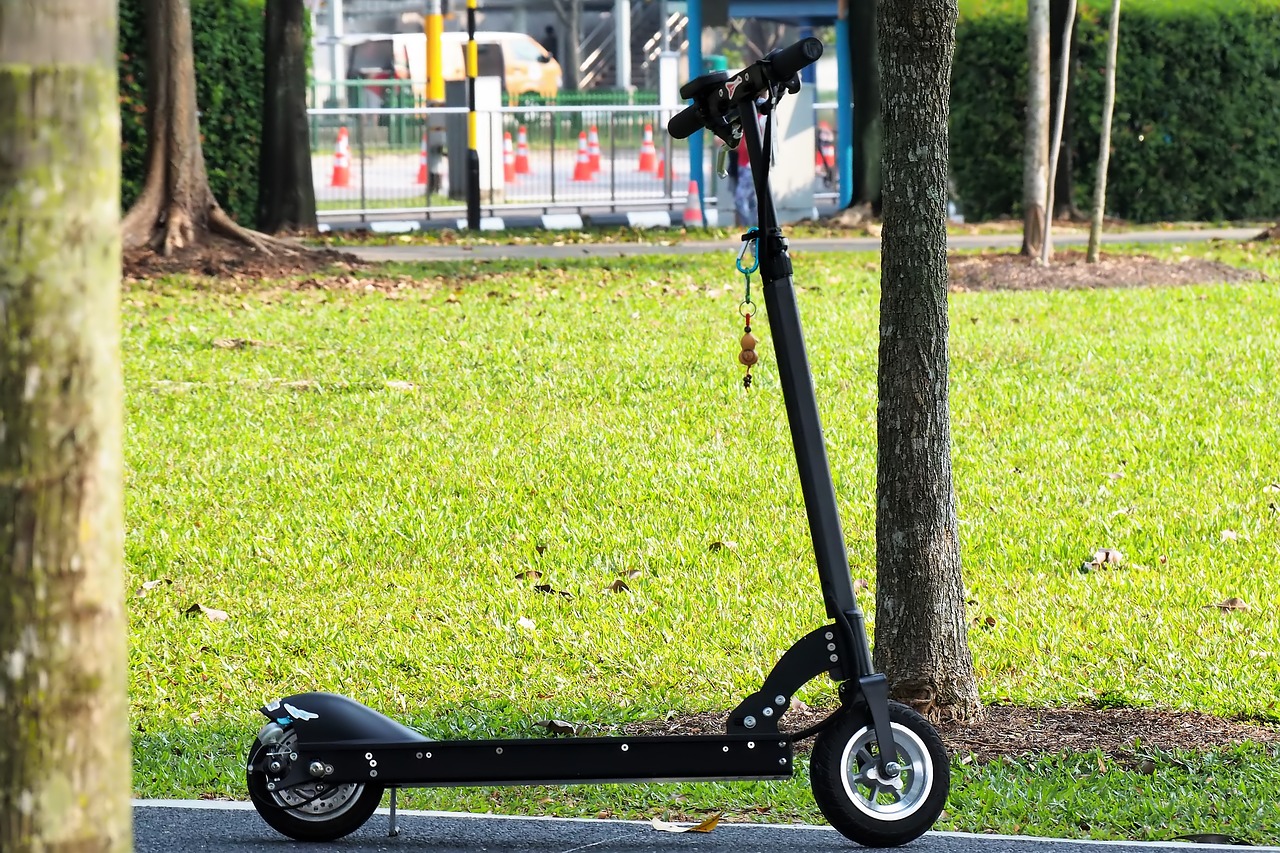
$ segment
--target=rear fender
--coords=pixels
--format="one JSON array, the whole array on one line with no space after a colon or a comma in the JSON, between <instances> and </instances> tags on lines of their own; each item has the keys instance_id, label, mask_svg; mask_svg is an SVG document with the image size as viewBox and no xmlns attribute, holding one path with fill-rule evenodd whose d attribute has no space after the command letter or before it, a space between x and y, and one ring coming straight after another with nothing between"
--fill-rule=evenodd
<instances>
[{"instance_id":1,"label":"rear fender","mask_svg":"<svg viewBox=\"0 0 1280 853\"><path fill-rule=\"evenodd\" d=\"M259 709L261 713L275 723L297 733L298 745L342 742L357 743L430 742L429 738L362 704L344 696L322 692L311 692L289 696L272 702Z\"/></svg>"}]
</instances>

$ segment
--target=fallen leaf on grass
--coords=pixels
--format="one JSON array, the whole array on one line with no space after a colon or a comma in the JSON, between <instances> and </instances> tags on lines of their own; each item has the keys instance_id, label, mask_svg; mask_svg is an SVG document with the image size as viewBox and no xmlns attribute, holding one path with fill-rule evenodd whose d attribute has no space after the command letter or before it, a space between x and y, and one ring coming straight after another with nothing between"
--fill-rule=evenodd
<instances>
[{"instance_id":1,"label":"fallen leaf on grass","mask_svg":"<svg viewBox=\"0 0 1280 853\"><path fill-rule=\"evenodd\" d=\"M534 580L542 578L542 573L537 570L526 570L528 571L521 572L515 575L515 579L520 580Z\"/></svg>"},{"instance_id":2,"label":"fallen leaf on grass","mask_svg":"<svg viewBox=\"0 0 1280 853\"><path fill-rule=\"evenodd\" d=\"M550 594L559 595L568 598L573 598L572 594L564 591L554 589L550 584L539 584L534 587L535 591L545 594Z\"/></svg>"},{"instance_id":3,"label":"fallen leaf on grass","mask_svg":"<svg viewBox=\"0 0 1280 853\"><path fill-rule=\"evenodd\" d=\"M1123 562L1123 554L1117 550L1109 548L1103 548L1095 551L1092 560L1100 565L1107 564L1118 565Z\"/></svg>"},{"instance_id":4,"label":"fallen leaf on grass","mask_svg":"<svg viewBox=\"0 0 1280 853\"><path fill-rule=\"evenodd\" d=\"M617 579L604 589L604 591L611 591L615 593L628 592L630 591L630 587L621 579Z\"/></svg>"},{"instance_id":5,"label":"fallen leaf on grass","mask_svg":"<svg viewBox=\"0 0 1280 853\"><path fill-rule=\"evenodd\" d=\"M527 630L535 630L536 628L534 621L526 617L521 617L517 622L518 626Z\"/></svg>"},{"instance_id":6,"label":"fallen leaf on grass","mask_svg":"<svg viewBox=\"0 0 1280 853\"><path fill-rule=\"evenodd\" d=\"M1220 534L1222 542L1233 541L1239 540L1240 536L1235 530L1225 529Z\"/></svg>"},{"instance_id":7,"label":"fallen leaf on grass","mask_svg":"<svg viewBox=\"0 0 1280 853\"><path fill-rule=\"evenodd\" d=\"M162 578L144 582L136 592L137 597L143 597L149 591L163 585L170 585L174 582L168 578Z\"/></svg>"},{"instance_id":8,"label":"fallen leaf on grass","mask_svg":"<svg viewBox=\"0 0 1280 853\"><path fill-rule=\"evenodd\" d=\"M229 338L225 339L217 339L213 341L213 346L217 348L228 349L241 349L251 347L262 346L263 342L258 340L239 338Z\"/></svg>"},{"instance_id":9,"label":"fallen leaf on grass","mask_svg":"<svg viewBox=\"0 0 1280 853\"><path fill-rule=\"evenodd\" d=\"M704 833L712 831L718 824L722 817L722 813L717 813L708 817L696 825L686 826L661 820L654 818L650 823L656 830L673 833L696 832Z\"/></svg>"},{"instance_id":10,"label":"fallen leaf on grass","mask_svg":"<svg viewBox=\"0 0 1280 853\"><path fill-rule=\"evenodd\" d=\"M416 387L415 383L401 380L386 380L385 385L390 389L404 391L414 390Z\"/></svg>"},{"instance_id":11,"label":"fallen leaf on grass","mask_svg":"<svg viewBox=\"0 0 1280 853\"><path fill-rule=\"evenodd\" d=\"M211 621L218 622L227 621L230 615L225 611L208 607L199 603L195 603L184 611L184 615L191 616L201 614L205 616Z\"/></svg>"},{"instance_id":12,"label":"fallen leaf on grass","mask_svg":"<svg viewBox=\"0 0 1280 853\"><path fill-rule=\"evenodd\" d=\"M1272 483L1267 485L1262 489L1266 493L1280 493L1280 484L1276 483Z\"/></svg>"},{"instance_id":13,"label":"fallen leaf on grass","mask_svg":"<svg viewBox=\"0 0 1280 853\"><path fill-rule=\"evenodd\" d=\"M577 733L577 727L569 722L557 719L542 720L534 724L545 728L552 734L560 734L573 735Z\"/></svg>"},{"instance_id":14,"label":"fallen leaf on grass","mask_svg":"<svg viewBox=\"0 0 1280 853\"><path fill-rule=\"evenodd\" d=\"M855 591L861 591L868 590L870 585L866 579L858 578L853 581L853 584Z\"/></svg>"},{"instance_id":15,"label":"fallen leaf on grass","mask_svg":"<svg viewBox=\"0 0 1280 853\"><path fill-rule=\"evenodd\" d=\"M633 579L638 577L643 573L638 569L630 569L628 570L622 570L618 572L620 577L626 579Z\"/></svg>"},{"instance_id":16,"label":"fallen leaf on grass","mask_svg":"<svg viewBox=\"0 0 1280 853\"><path fill-rule=\"evenodd\" d=\"M1215 604L1209 605L1204 605L1206 609L1210 607L1215 607L1224 612L1229 612L1236 611L1247 612L1252 608L1241 598L1233 596Z\"/></svg>"},{"instance_id":17,"label":"fallen leaf on grass","mask_svg":"<svg viewBox=\"0 0 1280 853\"><path fill-rule=\"evenodd\" d=\"M710 544L708 548L709 551L714 552L726 549L732 551L737 549L737 542L727 541L715 541Z\"/></svg>"}]
</instances>

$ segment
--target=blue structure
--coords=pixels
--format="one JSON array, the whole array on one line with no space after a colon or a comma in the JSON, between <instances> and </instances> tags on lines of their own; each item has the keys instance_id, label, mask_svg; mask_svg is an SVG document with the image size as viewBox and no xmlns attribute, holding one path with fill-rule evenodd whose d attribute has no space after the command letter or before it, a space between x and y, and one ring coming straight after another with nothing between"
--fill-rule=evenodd
<instances>
[{"instance_id":1,"label":"blue structure","mask_svg":"<svg viewBox=\"0 0 1280 853\"><path fill-rule=\"evenodd\" d=\"M852 146L853 126L851 72L851 43L847 19L838 19L838 0L729 0L729 17L766 19L808 28L819 26L835 25L838 72L837 137L837 164L840 207L848 206L852 198L853 182ZM688 45L688 65L690 77L697 76L703 67L702 45L700 36L703 29L702 0L686 0L689 38ZM701 134L689 137L691 172L698 185L700 198L705 198L703 179L704 146ZM815 82L816 72L811 66L802 79L811 84Z\"/></svg>"}]
</instances>

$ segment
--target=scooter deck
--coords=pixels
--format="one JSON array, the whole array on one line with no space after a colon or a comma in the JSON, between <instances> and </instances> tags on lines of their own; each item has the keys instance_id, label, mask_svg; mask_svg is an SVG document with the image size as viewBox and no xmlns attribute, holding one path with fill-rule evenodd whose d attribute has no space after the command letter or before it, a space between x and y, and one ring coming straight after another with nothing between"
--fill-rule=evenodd
<instances>
[{"instance_id":1,"label":"scooter deck","mask_svg":"<svg viewBox=\"0 0 1280 853\"><path fill-rule=\"evenodd\" d=\"M297 757L285 777L272 779L280 788L317 781L337 784L356 782L402 787L602 783L784 779L792 775L793 749L785 735L714 735L437 741L415 742L343 742L298 744ZM320 780L308 772L314 761L326 766Z\"/></svg>"}]
</instances>

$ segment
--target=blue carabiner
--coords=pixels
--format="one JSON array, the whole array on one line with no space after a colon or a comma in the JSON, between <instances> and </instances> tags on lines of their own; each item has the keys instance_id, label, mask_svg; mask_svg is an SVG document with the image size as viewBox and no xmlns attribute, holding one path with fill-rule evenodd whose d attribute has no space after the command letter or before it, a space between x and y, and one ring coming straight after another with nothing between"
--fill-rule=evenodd
<instances>
[{"instance_id":1,"label":"blue carabiner","mask_svg":"<svg viewBox=\"0 0 1280 853\"><path fill-rule=\"evenodd\" d=\"M736 265L738 272L744 275L749 275L757 271L759 266L758 243L758 238L759 232L758 228L751 228L743 238L743 246L738 255ZM743 259L749 247L752 251L753 261L750 268L744 268L743 263Z\"/></svg>"}]
</instances>

